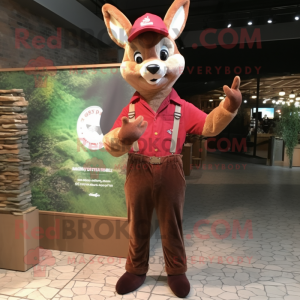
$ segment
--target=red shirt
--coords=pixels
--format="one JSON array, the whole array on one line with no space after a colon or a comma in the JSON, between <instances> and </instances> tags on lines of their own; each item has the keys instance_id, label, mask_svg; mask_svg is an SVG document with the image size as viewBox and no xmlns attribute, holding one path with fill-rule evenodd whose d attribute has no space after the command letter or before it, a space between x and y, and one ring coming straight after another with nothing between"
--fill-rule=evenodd
<instances>
[{"instance_id":1,"label":"red shirt","mask_svg":"<svg viewBox=\"0 0 300 300\"><path fill-rule=\"evenodd\" d=\"M144 120L148 122L148 126L145 132L138 141L139 147L139 153L148 156L156 156L158 157L171 155L170 150L175 108L176 104L181 106L181 116L176 150L176 154L180 154L186 137L186 133L201 135L203 130L207 114L197 108L192 104L180 98L175 90L173 88L169 95L161 104L157 112L155 112L145 100L143 100L138 92L134 94L130 102L135 104L135 117L143 116ZM123 109L111 130L122 126L122 122L121 120L123 116L128 116L129 109L129 105ZM132 148L130 152L134 152Z\"/></svg>"}]
</instances>

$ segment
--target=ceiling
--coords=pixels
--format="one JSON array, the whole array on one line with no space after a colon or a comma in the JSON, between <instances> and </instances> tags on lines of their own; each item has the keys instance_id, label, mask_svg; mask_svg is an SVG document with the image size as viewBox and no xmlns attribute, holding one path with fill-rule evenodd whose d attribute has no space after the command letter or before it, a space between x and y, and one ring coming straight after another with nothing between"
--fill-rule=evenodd
<instances>
[{"instance_id":1,"label":"ceiling","mask_svg":"<svg viewBox=\"0 0 300 300\"><path fill-rule=\"evenodd\" d=\"M250 29L268 27L273 34L271 39L262 40L260 48L256 42L251 46L247 43L242 50L240 43L230 50L219 45L214 49L208 49L204 47L183 47L183 40L178 39L178 47L186 62L186 68L174 87L183 99L193 95L201 95L210 97L209 93L221 94L223 84L230 85L235 75L240 75L242 82L242 87L245 97L256 90L256 79L259 75L261 82L261 97L273 97L283 87L299 92L300 81L291 81L291 74L300 74L299 54L300 44L299 26L300 22L295 20L295 16L300 15L300 0L272 0L267 1L255 0L191 0L189 16L185 30L187 37L192 31L197 32L209 27L219 29L226 28L229 22L236 28L246 28ZM119 8L128 18L132 23L139 17L148 12L156 14L163 18L171 4L174 0L153 0L149 1L125 0L76 0L94 14L103 19L101 10L104 3L109 3ZM198 68L206 69L211 67L212 73L198 72ZM241 68L242 72L238 74L233 73L236 67ZM253 23L252 27L246 24L251 19ZM228 73L224 72L225 68L229 68L232 72ZM268 18L272 19L272 24L267 24ZM283 34L284 38L278 39L279 33ZM255 72L257 67L261 69L259 73ZM250 73L246 71L247 66L251 69ZM221 68L220 74L215 70ZM278 32L271 28L279 28ZM297 33L292 36L288 33Z\"/></svg>"},{"instance_id":2,"label":"ceiling","mask_svg":"<svg viewBox=\"0 0 300 300\"><path fill-rule=\"evenodd\" d=\"M276 77L264 78L260 79L259 94L259 105L263 104L263 102L267 105L272 104L272 100L278 101L279 100L285 101L289 101L289 95L292 91L296 96L300 97L300 74L296 74L291 76L280 76ZM257 96L257 78L247 80L243 80L241 83L240 89L242 93L244 102L246 100L248 104L253 104L254 106L257 100L253 97ZM221 85L220 87L200 95L200 101L208 101L211 99L215 101L221 101L220 96L224 96L223 89ZM279 96L279 92L283 90L285 92L285 96Z\"/></svg>"},{"instance_id":3,"label":"ceiling","mask_svg":"<svg viewBox=\"0 0 300 300\"><path fill-rule=\"evenodd\" d=\"M257 0L191 0L189 16L185 30L201 30L207 28L226 28L229 21L235 27L245 27L251 18L253 25L266 24L270 17L274 23L287 22L294 20L295 14L300 13L299 1L291 0L282 1L282 0L265 1ZM163 18L171 4L173 0L154 0L148 1L126 0L76 0L97 15L102 18L101 7L106 3L112 4L121 10L128 18L133 23L139 17L148 12L158 15Z\"/></svg>"},{"instance_id":4,"label":"ceiling","mask_svg":"<svg viewBox=\"0 0 300 300\"><path fill-rule=\"evenodd\" d=\"M255 85L256 77L255 66L261 67L260 76L265 78L300 73L300 65L295 63L295 57L299 56L300 38L276 40L276 32L273 41L262 42L262 46L259 50L256 43L253 48L247 47L241 50L238 44L234 49L227 50L220 46L213 50L202 47L195 49L183 47L183 38L177 40L181 54L185 57L186 69L174 87L182 97L198 94L202 94L210 90L216 90L224 84L230 85L235 74L216 74L208 75L204 74L198 75L196 70L200 66L204 67L209 66L213 69L222 66L222 71L228 65L232 70L239 65L243 71L240 75L246 91L256 89ZM226 28L229 22L235 27L246 27L250 18L254 27L267 24L268 19L272 19L273 24L268 24L271 26L291 24L298 24L294 17L300 13L300 2L293 0L274 0L270 1L252 0L191 0L189 16L184 33L188 35L192 31L200 31L208 27L219 29ZM148 12L156 14L163 18L171 4L174 0L153 0L149 1L125 0L76 0L102 19L101 7L106 3L110 3L120 9L132 23L139 17ZM290 29L281 29L288 35L289 31L297 32L297 27ZM252 70L251 75L244 72L246 66L250 66ZM281 84L273 81L272 88ZM189 73L190 68L194 68L193 72ZM270 91L261 96L267 96ZM248 79L252 83L246 84Z\"/></svg>"}]
</instances>

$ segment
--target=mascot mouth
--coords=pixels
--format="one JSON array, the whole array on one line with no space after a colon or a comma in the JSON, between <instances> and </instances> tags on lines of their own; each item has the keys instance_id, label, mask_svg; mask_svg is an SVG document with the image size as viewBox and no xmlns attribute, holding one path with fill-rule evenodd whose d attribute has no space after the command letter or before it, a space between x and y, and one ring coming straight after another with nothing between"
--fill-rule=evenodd
<instances>
[{"instance_id":1,"label":"mascot mouth","mask_svg":"<svg viewBox=\"0 0 300 300\"><path fill-rule=\"evenodd\" d=\"M160 84L165 81L163 79L167 76L168 70L167 66L163 63L160 61L156 60L150 61L150 62L143 65L140 70L140 73L141 77L150 85L155 86L161 85ZM150 66L152 65L156 66L156 70L148 70L149 66Z\"/></svg>"},{"instance_id":2,"label":"mascot mouth","mask_svg":"<svg viewBox=\"0 0 300 300\"><path fill-rule=\"evenodd\" d=\"M159 78L155 78L147 80L148 79L144 78L148 84L152 85L156 85L156 84L160 83L161 80L166 77L167 74L166 73L163 77Z\"/></svg>"},{"instance_id":3,"label":"mascot mouth","mask_svg":"<svg viewBox=\"0 0 300 300\"><path fill-rule=\"evenodd\" d=\"M154 79L156 78L149 80L148 80L144 78L148 84L153 85L155 85L159 83L164 77L160 77L162 78Z\"/></svg>"}]
</instances>

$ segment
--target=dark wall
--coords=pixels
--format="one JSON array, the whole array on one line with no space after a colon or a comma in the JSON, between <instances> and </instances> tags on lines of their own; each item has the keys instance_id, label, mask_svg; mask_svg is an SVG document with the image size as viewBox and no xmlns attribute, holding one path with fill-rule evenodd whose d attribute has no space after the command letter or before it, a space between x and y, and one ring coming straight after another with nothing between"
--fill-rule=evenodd
<instances>
[{"instance_id":1,"label":"dark wall","mask_svg":"<svg viewBox=\"0 0 300 300\"><path fill-rule=\"evenodd\" d=\"M78 29L70 28L66 25L62 26L61 22L57 22L57 18L45 16L44 11L36 4L36 9L27 8L26 1L14 0L0 0L0 68L20 68L25 67L30 60L41 56L48 60L52 61L55 66L74 65L80 65L104 63L116 62L117 58L117 52L113 49L102 48L92 43L91 38ZM27 44L17 41L26 34L29 38L24 38ZM56 28L62 27L60 38Z\"/></svg>"},{"instance_id":2,"label":"dark wall","mask_svg":"<svg viewBox=\"0 0 300 300\"><path fill-rule=\"evenodd\" d=\"M239 75L242 79L248 79L257 77L258 72L255 67L259 68L259 75L263 77L290 75L296 73L300 73L300 65L298 60L300 45L300 39L293 40L266 42L262 42L260 50L255 43L251 50L246 44L244 49L240 49L238 45L231 49L225 49L218 45L216 49L208 49L201 47L194 49L191 48L180 50L186 61L186 67L184 72L176 84L175 87L181 96L199 94L219 87L231 83L235 75ZM210 67L212 75L206 72L206 67ZM218 75L216 67L221 68ZM235 67L237 72L242 71L240 74L234 72ZM246 66L249 74L246 74ZM200 75L197 68L202 66L199 70ZM226 74L225 67L228 67ZM228 74L228 69L231 72Z\"/></svg>"}]
</instances>

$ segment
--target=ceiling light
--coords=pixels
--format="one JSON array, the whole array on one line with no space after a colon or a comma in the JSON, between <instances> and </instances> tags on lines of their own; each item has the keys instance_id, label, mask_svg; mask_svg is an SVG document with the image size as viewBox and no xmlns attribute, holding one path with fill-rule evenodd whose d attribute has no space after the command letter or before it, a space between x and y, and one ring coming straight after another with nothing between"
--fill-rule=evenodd
<instances>
[{"instance_id":1,"label":"ceiling light","mask_svg":"<svg viewBox=\"0 0 300 300\"><path fill-rule=\"evenodd\" d=\"M273 105L275 103L277 102L274 100L272 100Z\"/></svg>"},{"instance_id":2,"label":"ceiling light","mask_svg":"<svg viewBox=\"0 0 300 300\"><path fill-rule=\"evenodd\" d=\"M272 23L272 19L268 19L268 22L269 24Z\"/></svg>"},{"instance_id":3,"label":"ceiling light","mask_svg":"<svg viewBox=\"0 0 300 300\"><path fill-rule=\"evenodd\" d=\"M257 97L257 95L255 93L254 91L251 97L252 99L256 99Z\"/></svg>"},{"instance_id":4,"label":"ceiling light","mask_svg":"<svg viewBox=\"0 0 300 300\"><path fill-rule=\"evenodd\" d=\"M249 20L248 25L252 25L253 24L251 20L250 22Z\"/></svg>"},{"instance_id":5,"label":"ceiling light","mask_svg":"<svg viewBox=\"0 0 300 300\"><path fill-rule=\"evenodd\" d=\"M291 99L288 101L291 102L291 103L295 101Z\"/></svg>"},{"instance_id":6,"label":"ceiling light","mask_svg":"<svg viewBox=\"0 0 300 300\"><path fill-rule=\"evenodd\" d=\"M300 101L300 96L297 96L295 100L298 101Z\"/></svg>"},{"instance_id":7,"label":"ceiling light","mask_svg":"<svg viewBox=\"0 0 300 300\"><path fill-rule=\"evenodd\" d=\"M219 99L222 100L224 99L224 96L220 96Z\"/></svg>"},{"instance_id":8,"label":"ceiling light","mask_svg":"<svg viewBox=\"0 0 300 300\"><path fill-rule=\"evenodd\" d=\"M263 104L266 104L266 101L263 101Z\"/></svg>"},{"instance_id":9,"label":"ceiling light","mask_svg":"<svg viewBox=\"0 0 300 300\"><path fill-rule=\"evenodd\" d=\"M232 26L230 22L227 26L229 28Z\"/></svg>"},{"instance_id":10,"label":"ceiling light","mask_svg":"<svg viewBox=\"0 0 300 300\"><path fill-rule=\"evenodd\" d=\"M297 16L299 15L295 16L295 20L298 21L299 20L299 16Z\"/></svg>"},{"instance_id":11,"label":"ceiling light","mask_svg":"<svg viewBox=\"0 0 300 300\"><path fill-rule=\"evenodd\" d=\"M285 91L284 93L283 89L279 92L279 96L284 96L285 95Z\"/></svg>"},{"instance_id":12,"label":"ceiling light","mask_svg":"<svg viewBox=\"0 0 300 300\"><path fill-rule=\"evenodd\" d=\"M287 102L283 101L282 100L282 104L285 104Z\"/></svg>"},{"instance_id":13,"label":"ceiling light","mask_svg":"<svg viewBox=\"0 0 300 300\"><path fill-rule=\"evenodd\" d=\"M213 102L213 99L210 99L209 102Z\"/></svg>"},{"instance_id":14,"label":"ceiling light","mask_svg":"<svg viewBox=\"0 0 300 300\"><path fill-rule=\"evenodd\" d=\"M289 94L289 98L295 98L295 95L293 91L292 91L290 95Z\"/></svg>"},{"instance_id":15,"label":"ceiling light","mask_svg":"<svg viewBox=\"0 0 300 300\"><path fill-rule=\"evenodd\" d=\"M247 100L244 100L244 103L247 103Z\"/></svg>"}]
</instances>

